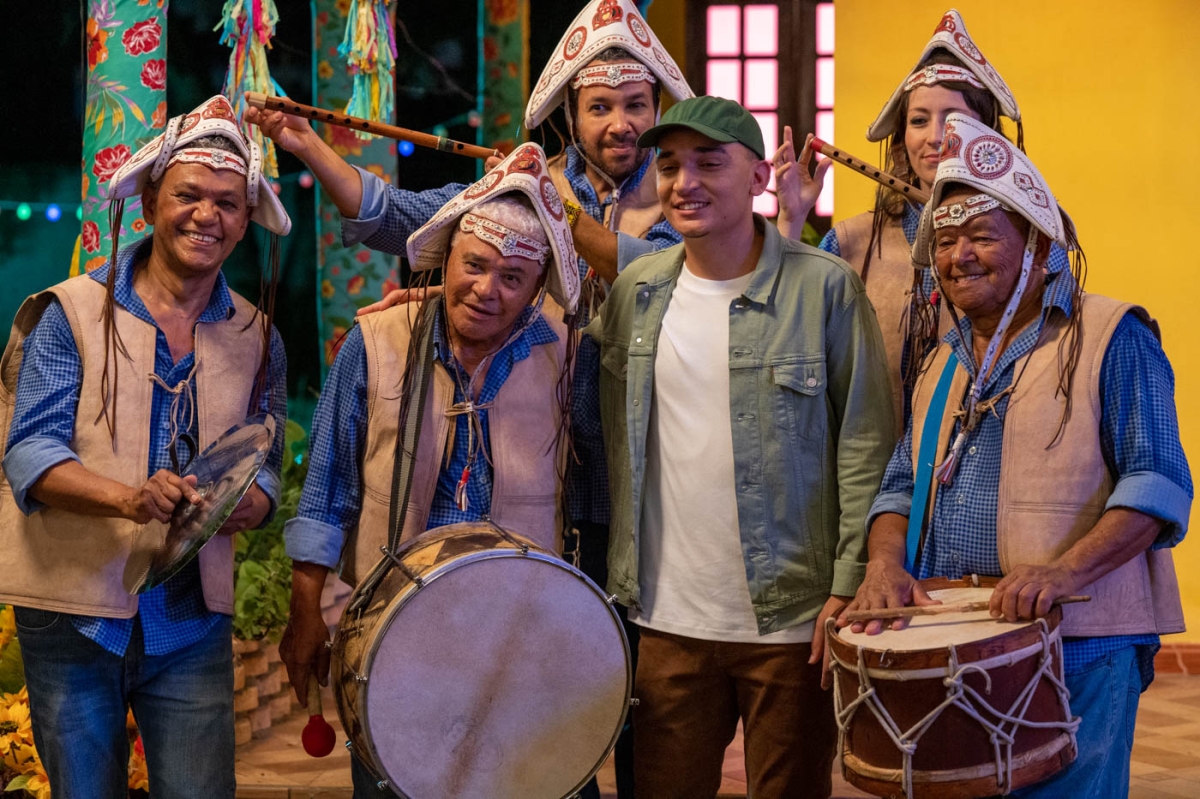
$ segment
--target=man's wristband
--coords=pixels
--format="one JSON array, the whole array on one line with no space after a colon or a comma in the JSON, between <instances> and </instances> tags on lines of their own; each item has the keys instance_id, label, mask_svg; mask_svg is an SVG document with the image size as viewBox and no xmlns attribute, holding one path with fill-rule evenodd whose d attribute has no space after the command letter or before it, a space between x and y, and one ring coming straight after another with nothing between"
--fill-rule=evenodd
<instances>
[{"instance_id":1,"label":"man's wristband","mask_svg":"<svg viewBox=\"0 0 1200 799\"><path fill-rule=\"evenodd\" d=\"M564 206L569 227L573 230L583 210L579 204L570 200L564 200L563 204Z\"/></svg>"}]
</instances>

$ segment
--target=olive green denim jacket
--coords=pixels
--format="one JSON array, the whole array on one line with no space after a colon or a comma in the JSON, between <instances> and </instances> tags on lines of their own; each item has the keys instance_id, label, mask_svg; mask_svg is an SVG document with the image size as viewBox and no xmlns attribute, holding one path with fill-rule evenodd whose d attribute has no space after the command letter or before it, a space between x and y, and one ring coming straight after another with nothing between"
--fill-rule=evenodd
<instances>
[{"instance_id":1,"label":"olive green denim jacket","mask_svg":"<svg viewBox=\"0 0 1200 799\"><path fill-rule=\"evenodd\" d=\"M751 598L761 635L815 618L830 595L854 595L866 571L865 520L893 447L892 399L881 333L861 280L841 259L781 236L774 226L756 215L756 228L765 235L763 250L745 293L729 305L730 422L732 429L740 536ZM608 588L623 604L639 606L639 555L647 433L650 418L657 337L684 258L683 244L637 258L623 271L588 333L601 343L601 410L612 497Z\"/></svg>"}]
</instances>

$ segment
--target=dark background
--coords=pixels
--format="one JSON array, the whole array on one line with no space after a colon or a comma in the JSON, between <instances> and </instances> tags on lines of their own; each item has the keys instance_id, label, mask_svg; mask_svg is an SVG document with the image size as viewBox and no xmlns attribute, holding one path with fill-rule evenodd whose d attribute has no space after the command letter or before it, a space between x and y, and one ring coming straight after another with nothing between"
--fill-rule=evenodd
<instances>
[{"instance_id":1,"label":"dark background","mask_svg":"<svg viewBox=\"0 0 1200 799\"><path fill-rule=\"evenodd\" d=\"M79 204L85 83L84 2L38 0L31 3L5 3L6 46L0 49L0 74L5 78L0 97L0 201L60 204L63 218L51 223L38 211L22 222L11 209L0 210L0 324L8 325L24 297L66 278L79 227L74 215ZM465 123L465 114L476 106L478 0L441 0L424 5L397 4L397 125L423 131L447 122L451 138L474 141L476 131ZM296 180L305 167L295 158L279 150L281 196L294 224L292 233L282 241L282 274L276 323L288 348L290 396L311 399L320 379L316 297L315 190L301 188ZM172 0L167 24L168 114L183 114L222 90L230 52L213 29L219 24L222 0ZM312 103L312 13L309 3L277 0L280 18L268 57L273 78L293 97ZM419 148L411 156L399 158L398 185L414 190L475 179L475 161ZM584 3L567 0L531 0L530 83L534 83L565 28ZM227 262L224 271L234 288L252 300L259 296L259 274L266 252L266 234L254 224L251 232Z\"/></svg>"}]
</instances>

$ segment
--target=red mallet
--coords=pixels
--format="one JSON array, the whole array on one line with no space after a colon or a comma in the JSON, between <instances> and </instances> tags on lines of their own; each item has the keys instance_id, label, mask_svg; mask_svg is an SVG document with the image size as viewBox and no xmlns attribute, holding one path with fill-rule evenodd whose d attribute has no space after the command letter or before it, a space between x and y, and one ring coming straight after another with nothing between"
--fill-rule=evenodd
<instances>
[{"instance_id":1,"label":"red mallet","mask_svg":"<svg viewBox=\"0 0 1200 799\"><path fill-rule=\"evenodd\" d=\"M324 757L332 751L336 742L335 732L322 716L320 687L316 676L310 676L308 683L307 708L310 714L309 720L302 732L302 742L305 752L312 757Z\"/></svg>"}]
</instances>

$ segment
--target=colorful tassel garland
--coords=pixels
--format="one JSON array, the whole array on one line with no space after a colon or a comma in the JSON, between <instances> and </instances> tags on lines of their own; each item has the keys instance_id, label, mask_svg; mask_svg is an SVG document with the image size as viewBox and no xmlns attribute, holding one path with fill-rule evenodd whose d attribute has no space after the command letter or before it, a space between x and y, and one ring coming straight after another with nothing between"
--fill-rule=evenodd
<instances>
[{"instance_id":1,"label":"colorful tassel garland","mask_svg":"<svg viewBox=\"0 0 1200 799\"><path fill-rule=\"evenodd\" d=\"M271 79L265 51L270 48L278 17L275 0L226 0L222 12L222 21L213 29L223 31L219 42L230 45L232 51L225 86L225 93L231 102L238 118L242 120L245 109L244 93L251 91L285 96L283 90ZM262 173L271 178L279 177L273 141L264 137L257 126L250 126L242 122L243 132L257 143L263 154Z\"/></svg>"},{"instance_id":2,"label":"colorful tassel garland","mask_svg":"<svg viewBox=\"0 0 1200 799\"><path fill-rule=\"evenodd\" d=\"M345 114L388 123L392 123L395 101L394 72L396 48L393 28L388 7L391 0L351 0L345 35L338 49L339 55L347 60L348 69L352 77L352 93ZM364 139L372 138L371 134L355 131L357 136Z\"/></svg>"}]
</instances>

